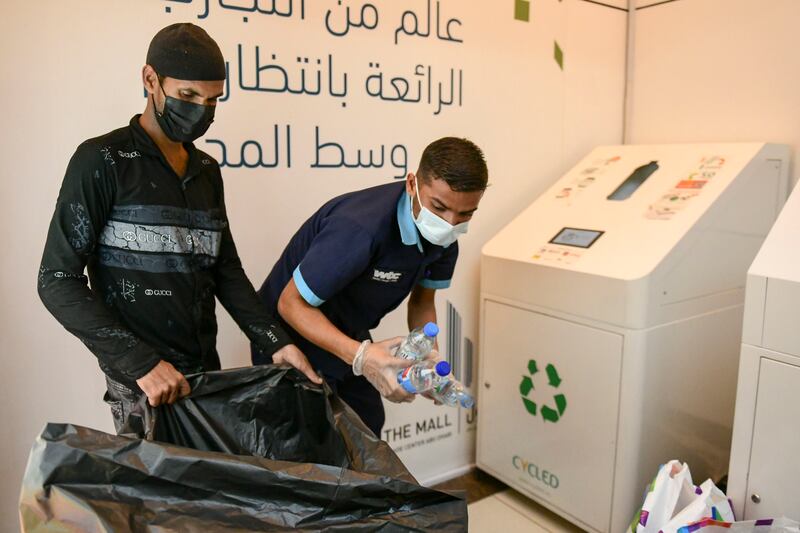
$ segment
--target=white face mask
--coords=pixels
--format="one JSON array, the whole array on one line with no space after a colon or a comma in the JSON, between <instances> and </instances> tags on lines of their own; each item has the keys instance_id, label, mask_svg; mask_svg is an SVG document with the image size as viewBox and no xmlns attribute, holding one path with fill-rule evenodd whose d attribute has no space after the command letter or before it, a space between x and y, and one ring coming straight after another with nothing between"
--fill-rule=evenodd
<instances>
[{"instance_id":1,"label":"white face mask","mask_svg":"<svg viewBox=\"0 0 800 533\"><path fill-rule=\"evenodd\" d=\"M454 226L432 212L425 207L421 202L418 184L418 177L415 177L415 182L416 198L421 208L418 216L413 219L422 236L428 241L436 245L447 247L454 243L461 234L467 233L468 227L468 222L464 222ZM412 208L412 218L413 216L413 206Z\"/></svg>"}]
</instances>

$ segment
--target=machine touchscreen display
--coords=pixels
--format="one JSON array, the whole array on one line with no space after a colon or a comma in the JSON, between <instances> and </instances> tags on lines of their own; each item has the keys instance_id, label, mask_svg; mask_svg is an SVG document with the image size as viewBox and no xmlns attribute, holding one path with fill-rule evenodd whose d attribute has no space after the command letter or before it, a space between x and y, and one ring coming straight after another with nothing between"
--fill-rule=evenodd
<instances>
[{"instance_id":1,"label":"machine touchscreen display","mask_svg":"<svg viewBox=\"0 0 800 533\"><path fill-rule=\"evenodd\" d=\"M591 247L594 243L604 232L602 231L564 227L549 243L585 248Z\"/></svg>"}]
</instances>

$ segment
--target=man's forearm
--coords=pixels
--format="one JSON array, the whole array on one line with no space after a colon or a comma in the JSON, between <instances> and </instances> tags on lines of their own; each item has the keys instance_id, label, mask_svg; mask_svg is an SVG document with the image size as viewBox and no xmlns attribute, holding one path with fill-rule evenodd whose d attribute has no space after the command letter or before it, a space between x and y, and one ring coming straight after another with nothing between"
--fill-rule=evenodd
<instances>
[{"instance_id":1,"label":"man's forearm","mask_svg":"<svg viewBox=\"0 0 800 533\"><path fill-rule=\"evenodd\" d=\"M115 318L98 297L87 285L84 277L59 270L46 269L42 267L38 287L39 295L46 308L64 328L77 337L107 366L119 372L131 380L139 379L147 373L160 362L160 357L152 347L148 345Z\"/></svg>"},{"instance_id":2,"label":"man's forearm","mask_svg":"<svg viewBox=\"0 0 800 533\"><path fill-rule=\"evenodd\" d=\"M437 323L437 318L435 304L434 291L430 289L416 289L411 295L408 304L408 311L407 318L409 331L422 326L429 322ZM435 341L435 347L438 351L438 341Z\"/></svg>"},{"instance_id":3,"label":"man's forearm","mask_svg":"<svg viewBox=\"0 0 800 533\"><path fill-rule=\"evenodd\" d=\"M436 322L435 293L435 289L428 289L418 286L411 293L408 304L408 313L407 317L409 330L422 326L428 322Z\"/></svg>"},{"instance_id":4,"label":"man's forearm","mask_svg":"<svg viewBox=\"0 0 800 533\"><path fill-rule=\"evenodd\" d=\"M432 322L436 323L436 312L434 303L418 304L409 303L408 308L408 326L410 331L427 323Z\"/></svg>"},{"instance_id":5,"label":"man's forearm","mask_svg":"<svg viewBox=\"0 0 800 533\"><path fill-rule=\"evenodd\" d=\"M280 297L278 304L278 311L284 320L306 339L325 350L335 355L350 365L361 343L356 340L352 339L339 330L320 310L307 303L302 297L296 287L293 280L290 280Z\"/></svg>"}]
</instances>

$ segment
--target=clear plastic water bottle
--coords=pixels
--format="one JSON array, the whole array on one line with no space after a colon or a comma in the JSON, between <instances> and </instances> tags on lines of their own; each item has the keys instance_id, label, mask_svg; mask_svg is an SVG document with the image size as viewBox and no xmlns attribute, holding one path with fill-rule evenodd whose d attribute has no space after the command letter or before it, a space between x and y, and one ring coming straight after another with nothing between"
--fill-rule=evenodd
<instances>
[{"instance_id":1,"label":"clear plastic water bottle","mask_svg":"<svg viewBox=\"0 0 800 533\"><path fill-rule=\"evenodd\" d=\"M459 405L470 410L474 404L474 399L465 389L461 383L454 379L440 379L430 392L431 396L443 404L454 407Z\"/></svg>"},{"instance_id":2,"label":"clear plastic water bottle","mask_svg":"<svg viewBox=\"0 0 800 533\"><path fill-rule=\"evenodd\" d=\"M434 322L429 322L420 328L416 328L405 338L396 352L396 356L406 359L415 360L422 360L430 353L434 346L435 338L439 332L438 326Z\"/></svg>"},{"instance_id":3,"label":"clear plastic water bottle","mask_svg":"<svg viewBox=\"0 0 800 533\"><path fill-rule=\"evenodd\" d=\"M427 360L418 363L399 372L397 378L398 383L408 392L413 394L425 392L431 390L437 383L440 379L449 375L451 370L449 363L444 361L436 362Z\"/></svg>"}]
</instances>

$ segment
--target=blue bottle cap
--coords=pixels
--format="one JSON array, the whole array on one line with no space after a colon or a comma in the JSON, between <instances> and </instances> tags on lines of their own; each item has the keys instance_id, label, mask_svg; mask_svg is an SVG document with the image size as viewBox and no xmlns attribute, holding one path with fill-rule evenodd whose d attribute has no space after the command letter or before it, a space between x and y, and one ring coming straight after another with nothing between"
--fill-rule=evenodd
<instances>
[{"instance_id":1,"label":"blue bottle cap","mask_svg":"<svg viewBox=\"0 0 800 533\"><path fill-rule=\"evenodd\" d=\"M439 329L437 325L433 322L429 322L425 324L423 330L424 334L429 337L435 337L439 334Z\"/></svg>"},{"instance_id":2,"label":"blue bottle cap","mask_svg":"<svg viewBox=\"0 0 800 533\"><path fill-rule=\"evenodd\" d=\"M441 361L436 364L435 369L437 374L443 377L449 375L451 371L451 368L449 363L445 361Z\"/></svg>"}]
</instances>

